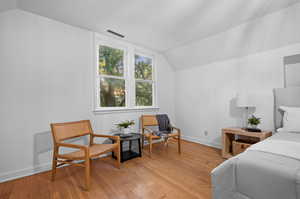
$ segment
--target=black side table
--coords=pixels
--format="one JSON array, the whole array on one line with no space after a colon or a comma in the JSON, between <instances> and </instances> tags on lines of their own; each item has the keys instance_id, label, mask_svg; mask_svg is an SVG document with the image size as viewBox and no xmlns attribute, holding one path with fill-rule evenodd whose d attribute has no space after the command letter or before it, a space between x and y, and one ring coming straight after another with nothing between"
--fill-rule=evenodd
<instances>
[{"instance_id":1,"label":"black side table","mask_svg":"<svg viewBox=\"0 0 300 199\"><path fill-rule=\"evenodd\" d=\"M124 134L116 133L118 134L114 134L114 136L120 136L120 144L121 162L122 162L138 157L142 157L141 150L141 134L136 133ZM115 159L114 153L112 153L112 155ZM115 141L111 139L113 144Z\"/></svg>"}]
</instances>

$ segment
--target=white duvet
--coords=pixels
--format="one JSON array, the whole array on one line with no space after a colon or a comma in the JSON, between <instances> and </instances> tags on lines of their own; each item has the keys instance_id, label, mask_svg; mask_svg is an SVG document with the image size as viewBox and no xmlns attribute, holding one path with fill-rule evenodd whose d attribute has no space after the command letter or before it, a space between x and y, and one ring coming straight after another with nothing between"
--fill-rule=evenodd
<instances>
[{"instance_id":1,"label":"white duvet","mask_svg":"<svg viewBox=\"0 0 300 199\"><path fill-rule=\"evenodd\" d=\"M212 177L213 193L214 199L300 199L300 134L294 133L281 132L265 140L250 147L245 152L226 161L212 171Z\"/></svg>"},{"instance_id":2,"label":"white duvet","mask_svg":"<svg viewBox=\"0 0 300 199\"><path fill-rule=\"evenodd\" d=\"M249 150L255 151L259 151L272 154L283 156L291 158L298 160L300 160L300 144L299 142L283 140L275 140L269 139L271 140L265 140L265 142L263 142L253 145Z\"/></svg>"}]
</instances>

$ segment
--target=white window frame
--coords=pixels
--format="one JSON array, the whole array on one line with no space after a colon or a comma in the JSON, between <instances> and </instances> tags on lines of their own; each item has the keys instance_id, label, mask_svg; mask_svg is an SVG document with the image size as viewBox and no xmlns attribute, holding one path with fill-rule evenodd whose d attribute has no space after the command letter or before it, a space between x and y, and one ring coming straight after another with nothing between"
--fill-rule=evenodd
<instances>
[{"instance_id":1,"label":"white window frame","mask_svg":"<svg viewBox=\"0 0 300 199\"><path fill-rule=\"evenodd\" d=\"M96 62L96 106L95 110L105 111L110 110L117 110L126 109L129 107L128 104L128 88L129 90L128 83L128 51L126 47L113 42L110 42L102 40L98 40L96 43L96 54L97 52ZM101 107L100 96L100 92L101 90L100 85L101 77L106 78L121 79L125 81L125 106L123 107ZM106 46L117 49L122 50L124 54L123 61L123 76L104 75L99 73L99 50L100 46Z\"/></svg>"},{"instance_id":2,"label":"white window frame","mask_svg":"<svg viewBox=\"0 0 300 199\"><path fill-rule=\"evenodd\" d=\"M94 71L95 75L95 79L94 110L95 113L106 113L121 112L152 111L156 111L159 109L157 101L157 85L156 76L157 78L156 69L155 54L152 52L142 48L136 46L129 43L120 41L109 37L103 36L99 34L95 34L94 38L95 48L95 61L94 65L96 70ZM118 76L102 75L99 74L99 45L103 45L123 50L124 52L124 68L125 90L125 107L100 107L100 83L101 77L110 77L118 79ZM142 56L148 57L152 59L152 99L153 103L152 106L136 106L135 97L135 81L136 83L135 74L135 54ZM145 81L151 81L149 80L142 80ZM120 79L124 79L121 76Z\"/></svg>"},{"instance_id":3,"label":"white window frame","mask_svg":"<svg viewBox=\"0 0 300 199\"><path fill-rule=\"evenodd\" d=\"M134 54L133 55L133 61L134 61L133 65L134 75L133 73L134 85L134 106L137 108L142 108L155 107L156 103L156 81L155 64L155 60L153 55L148 53L140 52L139 50L135 50ZM148 80L138 79L135 78L135 55L137 55L145 57L150 58L152 62L152 80ZM138 82L147 82L152 84L152 106L136 106L136 83Z\"/></svg>"}]
</instances>

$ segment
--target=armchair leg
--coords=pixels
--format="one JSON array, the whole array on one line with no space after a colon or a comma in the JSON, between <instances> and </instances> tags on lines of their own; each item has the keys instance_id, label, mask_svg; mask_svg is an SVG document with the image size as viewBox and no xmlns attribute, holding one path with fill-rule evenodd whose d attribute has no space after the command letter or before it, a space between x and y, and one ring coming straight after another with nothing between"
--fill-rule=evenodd
<instances>
[{"instance_id":1,"label":"armchair leg","mask_svg":"<svg viewBox=\"0 0 300 199\"><path fill-rule=\"evenodd\" d=\"M55 180L56 172L57 163L57 159L53 154L52 168L52 173L51 180L54 181Z\"/></svg>"},{"instance_id":2,"label":"armchair leg","mask_svg":"<svg viewBox=\"0 0 300 199\"><path fill-rule=\"evenodd\" d=\"M149 137L149 154L150 158L152 154L152 139L153 138Z\"/></svg>"},{"instance_id":3,"label":"armchair leg","mask_svg":"<svg viewBox=\"0 0 300 199\"><path fill-rule=\"evenodd\" d=\"M86 186L86 190L89 190L90 188L90 170L91 172L90 163L91 163L90 158L86 158L85 163L85 174Z\"/></svg>"},{"instance_id":4,"label":"armchair leg","mask_svg":"<svg viewBox=\"0 0 300 199\"><path fill-rule=\"evenodd\" d=\"M141 138L142 142L142 147L140 148L144 149L144 135L142 135L142 140Z\"/></svg>"},{"instance_id":5,"label":"armchair leg","mask_svg":"<svg viewBox=\"0 0 300 199\"><path fill-rule=\"evenodd\" d=\"M117 163L116 167L119 169L120 169L121 161L121 155L120 146L121 148L120 144L117 148L116 152L117 156L116 154L117 158Z\"/></svg>"},{"instance_id":6,"label":"armchair leg","mask_svg":"<svg viewBox=\"0 0 300 199\"><path fill-rule=\"evenodd\" d=\"M181 137L179 133L178 138L178 153L181 154Z\"/></svg>"},{"instance_id":7,"label":"armchair leg","mask_svg":"<svg viewBox=\"0 0 300 199\"><path fill-rule=\"evenodd\" d=\"M58 151L58 147L55 146L54 149L53 154L52 169L52 173L51 180L54 181L55 179L56 173L57 163L57 159L56 155Z\"/></svg>"},{"instance_id":8,"label":"armchair leg","mask_svg":"<svg viewBox=\"0 0 300 199\"><path fill-rule=\"evenodd\" d=\"M90 164L89 162L90 166L90 174L92 171L92 159L89 159Z\"/></svg>"},{"instance_id":9,"label":"armchair leg","mask_svg":"<svg viewBox=\"0 0 300 199\"><path fill-rule=\"evenodd\" d=\"M168 136L167 138L165 138L164 144L166 145L164 146L168 148L169 140Z\"/></svg>"}]
</instances>

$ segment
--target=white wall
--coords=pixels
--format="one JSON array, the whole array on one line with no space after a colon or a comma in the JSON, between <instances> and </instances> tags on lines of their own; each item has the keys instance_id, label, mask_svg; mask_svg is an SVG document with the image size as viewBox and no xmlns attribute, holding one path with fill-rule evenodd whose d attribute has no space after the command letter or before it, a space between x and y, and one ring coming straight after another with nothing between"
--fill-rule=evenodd
<instances>
[{"instance_id":1,"label":"white wall","mask_svg":"<svg viewBox=\"0 0 300 199\"><path fill-rule=\"evenodd\" d=\"M220 147L221 143L221 128L233 126L241 126L242 110L236 108L234 99L239 91L245 90L258 92L260 101L255 111L256 116L262 117L261 129L273 130L273 103L272 88L283 87L283 57L295 54L299 54L300 50L300 34L299 23L300 3L296 5L270 15L265 16L264 18L252 21L222 33L174 50L172 54L168 54L168 58L172 63L176 62L182 70L176 70L176 94L177 96L175 106L176 119L177 123L183 130L184 137L188 139L211 145Z\"/></svg>"},{"instance_id":2,"label":"white wall","mask_svg":"<svg viewBox=\"0 0 300 199\"><path fill-rule=\"evenodd\" d=\"M0 12L3 12L7 10L14 9L17 7L17 0L0 0Z\"/></svg>"},{"instance_id":3,"label":"white wall","mask_svg":"<svg viewBox=\"0 0 300 199\"><path fill-rule=\"evenodd\" d=\"M71 121L85 119L90 119L95 132L102 133L110 131L116 122L126 119L133 119L137 121L142 112L137 112L110 114L93 114L94 72L94 53L93 32L81 29L20 10L12 10L0 14L0 88L1 92L0 105L1 130L0 149L0 181L48 169L51 157L52 140L50 132L49 123L54 122ZM173 120L175 119L174 110L174 72L162 55L156 54L158 81L158 104L161 112L168 113Z\"/></svg>"}]
</instances>

